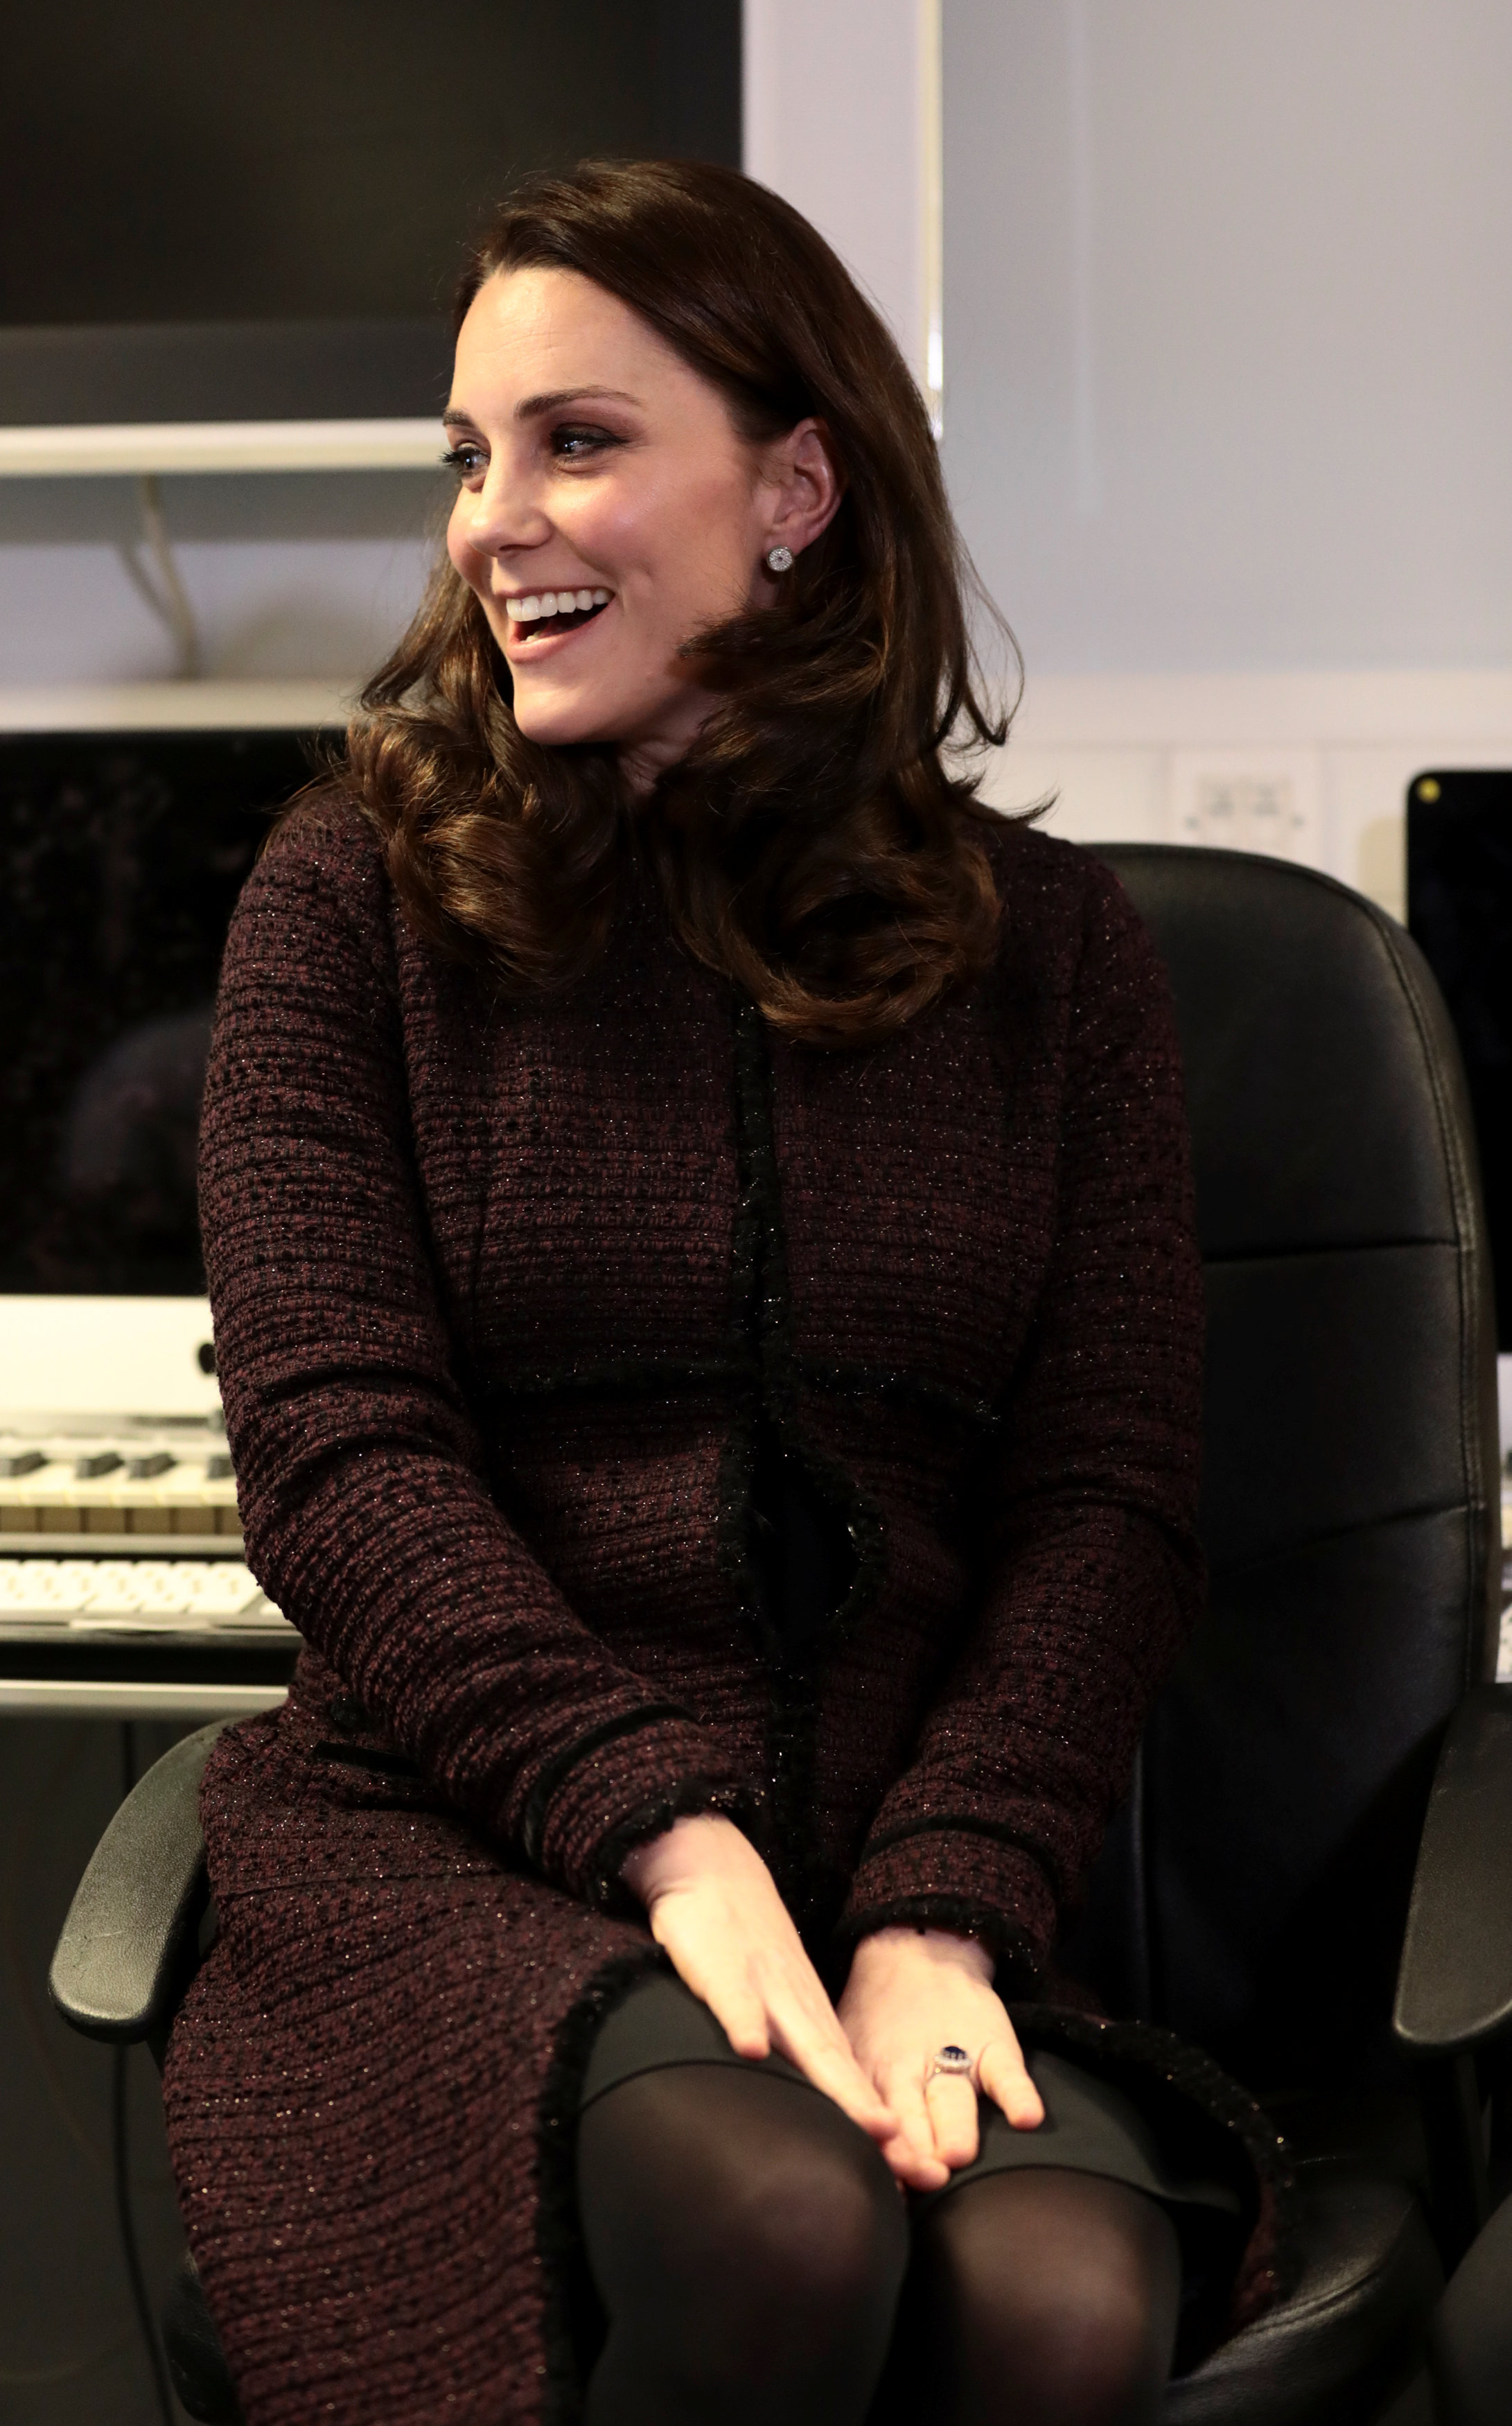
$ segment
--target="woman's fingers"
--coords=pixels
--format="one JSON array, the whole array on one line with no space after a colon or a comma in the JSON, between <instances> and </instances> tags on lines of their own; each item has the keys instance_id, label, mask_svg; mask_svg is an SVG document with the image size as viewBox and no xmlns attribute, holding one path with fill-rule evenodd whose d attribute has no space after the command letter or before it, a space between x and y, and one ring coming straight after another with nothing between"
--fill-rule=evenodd
<instances>
[{"instance_id":1,"label":"woman's fingers","mask_svg":"<svg viewBox=\"0 0 1512 2426\"><path fill-rule=\"evenodd\" d=\"M733 2051L746 2060L762 2061L772 2052L772 2036L765 2010L758 1997L725 1980L700 1985L684 1975L684 1983L705 2003L722 2027Z\"/></svg>"},{"instance_id":2,"label":"woman's fingers","mask_svg":"<svg viewBox=\"0 0 1512 2426\"><path fill-rule=\"evenodd\" d=\"M746 1966L722 1947L717 1936L681 1928L682 1912L670 1900L651 1914L651 1931L686 1987L714 2013L735 2052L750 2060L762 2060L772 2050L765 2004L750 1984Z\"/></svg>"},{"instance_id":3,"label":"woman's fingers","mask_svg":"<svg viewBox=\"0 0 1512 2426\"><path fill-rule=\"evenodd\" d=\"M935 2073L925 2083L925 2104L932 2126L936 2152L952 2172L973 2161L979 2151L979 2133L976 2086L970 2076Z\"/></svg>"},{"instance_id":4,"label":"woman's fingers","mask_svg":"<svg viewBox=\"0 0 1512 2426\"><path fill-rule=\"evenodd\" d=\"M949 2167L938 2146L921 2076L899 2071L888 2076L887 2088L889 2102L899 2119L895 2137L882 2144L882 2152L896 2176L910 2188L926 2191L943 2187L949 2178Z\"/></svg>"},{"instance_id":5,"label":"woman's fingers","mask_svg":"<svg viewBox=\"0 0 1512 2426\"><path fill-rule=\"evenodd\" d=\"M997 2104L1014 2128L1035 2129L1044 2120L1044 2105L1029 2076L1016 2039L1011 2032L989 2041L978 2058L977 2076L982 2091Z\"/></svg>"},{"instance_id":6,"label":"woman's fingers","mask_svg":"<svg viewBox=\"0 0 1512 2426\"><path fill-rule=\"evenodd\" d=\"M832 2034L813 2025L809 2015L787 2009L771 2014L773 2045L815 2086L841 2107L867 2134L881 2143L896 2136L899 2119L861 2069L836 2024Z\"/></svg>"},{"instance_id":7,"label":"woman's fingers","mask_svg":"<svg viewBox=\"0 0 1512 2426\"><path fill-rule=\"evenodd\" d=\"M668 1896L651 1913L652 1932L688 1989L711 2009L737 2055L760 2061L776 2048L873 2138L881 2142L896 2132L896 2120L858 2062L795 1932L791 1949L781 1942L791 1924L781 1913L777 1945L757 1959L736 1933L699 1913L695 1900Z\"/></svg>"}]
</instances>

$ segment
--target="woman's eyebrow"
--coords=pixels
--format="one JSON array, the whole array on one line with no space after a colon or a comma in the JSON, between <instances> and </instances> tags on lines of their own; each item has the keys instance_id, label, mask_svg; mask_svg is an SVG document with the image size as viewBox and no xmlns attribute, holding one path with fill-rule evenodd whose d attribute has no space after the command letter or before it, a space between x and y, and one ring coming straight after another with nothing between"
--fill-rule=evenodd
<instances>
[{"instance_id":1,"label":"woman's eyebrow","mask_svg":"<svg viewBox=\"0 0 1512 2426\"><path fill-rule=\"evenodd\" d=\"M638 408L641 400L628 392L603 386L587 385L542 393L523 398L514 409L513 419L523 421L557 410L571 402L594 399L620 401ZM449 406L441 417L444 426L476 427L473 417L462 409Z\"/></svg>"},{"instance_id":2,"label":"woman's eyebrow","mask_svg":"<svg viewBox=\"0 0 1512 2426\"><path fill-rule=\"evenodd\" d=\"M523 420L557 410L571 402L589 399L620 401L637 407L640 400L629 393L605 386L587 385L542 393L523 399L515 408L514 419Z\"/></svg>"}]
</instances>

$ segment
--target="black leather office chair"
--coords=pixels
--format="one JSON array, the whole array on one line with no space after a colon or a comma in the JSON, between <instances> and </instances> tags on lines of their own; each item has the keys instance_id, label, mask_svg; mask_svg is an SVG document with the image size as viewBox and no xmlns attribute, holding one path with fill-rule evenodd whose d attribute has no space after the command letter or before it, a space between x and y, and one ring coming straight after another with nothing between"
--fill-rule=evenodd
<instances>
[{"instance_id":1,"label":"black leather office chair","mask_svg":"<svg viewBox=\"0 0 1512 2426\"><path fill-rule=\"evenodd\" d=\"M1359 897L1307 870L1222 852L1132 846L1107 851L1170 966L1185 1053L1211 1320L1204 1530L1214 1574L1210 1611L1148 1727L1134 1794L1102 1861L1074 1949L1114 2010L1160 2020L1208 2047L1272 2103L1298 2155L1303 2266L1292 2296L1168 2391L1170 2426L1346 2426L1383 2419L1420 2359L1445 2269L1467 2246L1488 2208L1478 2049L1512 2019L1512 1699L1490 1685L1499 1593L1498 1469L1490 1286L1459 1058L1431 976L1405 933ZM170 1752L121 1810L83 1881L56 1953L52 1993L66 2019L100 2038L162 2038L189 1967L204 1893L194 1789L213 1729ZM195 2415L233 2416L207 2324L185 2293L172 2331L175 2369Z\"/></svg>"}]
</instances>

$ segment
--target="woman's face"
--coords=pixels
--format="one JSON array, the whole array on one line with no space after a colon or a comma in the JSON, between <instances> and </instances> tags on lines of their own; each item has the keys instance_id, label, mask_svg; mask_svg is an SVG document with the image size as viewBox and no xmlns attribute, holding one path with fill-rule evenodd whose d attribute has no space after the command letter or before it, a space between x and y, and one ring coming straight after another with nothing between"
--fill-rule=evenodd
<instances>
[{"instance_id":1,"label":"woman's face","mask_svg":"<svg viewBox=\"0 0 1512 2426\"><path fill-rule=\"evenodd\" d=\"M632 775L643 784L684 752L714 702L681 646L700 630L778 594L763 558L775 543L798 551L819 534L838 503L838 488L816 425L810 421L766 445L745 440L734 428L724 397L620 300L572 271L535 268L497 273L479 289L459 332L447 425L460 486L447 532L451 561L478 598L512 671L516 723L538 743L619 743Z\"/></svg>"}]
</instances>

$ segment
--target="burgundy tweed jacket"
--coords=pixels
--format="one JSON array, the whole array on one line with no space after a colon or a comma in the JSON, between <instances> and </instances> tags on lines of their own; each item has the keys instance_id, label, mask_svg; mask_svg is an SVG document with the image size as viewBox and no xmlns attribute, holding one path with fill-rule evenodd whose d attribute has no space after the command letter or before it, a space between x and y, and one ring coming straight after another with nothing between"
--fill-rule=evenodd
<instances>
[{"instance_id":1,"label":"burgundy tweed jacket","mask_svg":"<svg viewBox=\"0 0 1512 2426\"><path fill-rule=\"evenodd\" d=\"M534 2420L572 2414L571 2114L591 2030L626 1978L655 1956L617 1873L626 1851L683 1811L729 1810L762 1842L823 1965L862 1932L906 1917L979 1932L1018 1988L1030 1987L1127 1781L1147 1702L1195 1617L1200 1305L1177 1057L1162 973L1118 884L1086 854L1007 821L989 838L1005 914L996 968L881 1047L840 1054L790 1046L677 947L654 902L629 900L600 969L566 996L512 1006L416 940L396 911L365 824L330 801L286 825L247 887L229 941L203 1122L203 1223L226 1412L251 1568L306 1638L288 1709L229 1732L208 1770L202 1806L221 1933L173 2033L165 2075L171 2148L192 2242L252 2426ZM840 1605L803 1640L786 1639L759 1589L748 1516L757 1425L764 1419L848 1530Z\"/></svg>"}]
</instances>

